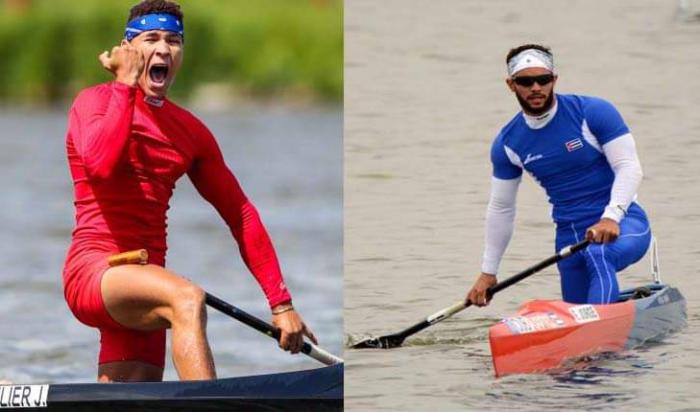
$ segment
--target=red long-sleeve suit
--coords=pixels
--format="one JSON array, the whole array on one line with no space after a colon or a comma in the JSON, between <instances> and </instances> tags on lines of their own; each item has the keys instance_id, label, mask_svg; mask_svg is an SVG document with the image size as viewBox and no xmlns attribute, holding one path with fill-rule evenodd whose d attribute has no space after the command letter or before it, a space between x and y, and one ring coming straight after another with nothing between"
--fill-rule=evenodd
<instances>
[{"instance_id":1,"label":"red long-sleeve suit","mask_svg":"<svg viewBox=\"0 0 700 412\"><path fill-rule=\"evenodd\" d=\"M134 336L123 336L124 328L109 317L102 301L100 286L101 276L107 268L107 257L115 253L142 248L148 249L150 263L164 265L166 252L166 214L175 183L186 172L199 193L214 206L228 225L239 246L242 258L261 286L271 306L290 300L272 244L255 208L246 197L236 179L226 165L213 135L196 117L169 101L146 98L141 90L116 82L112 82L85 89L76 99L70 110L67 137L67 156L74 184L76 223L64 270L64 291L69 307L82 322L100 328L102 335L101 363L137 357L138 353L155 350L155 339L149 337L140 349L138 343L123 342L105 347L105 341L135 340ZM147 358L148 362L161 364L157 359ZM164 335L157 334L158 341L164 341Z\"/></svg>"}]
</instances>

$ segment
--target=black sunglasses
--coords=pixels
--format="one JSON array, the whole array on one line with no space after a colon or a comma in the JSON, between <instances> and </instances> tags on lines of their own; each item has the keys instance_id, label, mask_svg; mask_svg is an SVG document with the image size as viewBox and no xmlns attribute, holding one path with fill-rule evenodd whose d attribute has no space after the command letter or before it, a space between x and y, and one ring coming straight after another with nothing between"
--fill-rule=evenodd
<instances>
[{"instance_id":1,"label":"black sunglasses","mask_svg":"<svg viewBox=\"0 0 700 412\"><path fill-rule=\"evenodd\" d=\"M540 84L538 85L542 86L546 85L552 82L554 78L554 74L543 74L545 75L533 76L525 76L513 77L512 79L517 85L525 87L531 87L535 83Z\"/></svg>"}]
</instances>

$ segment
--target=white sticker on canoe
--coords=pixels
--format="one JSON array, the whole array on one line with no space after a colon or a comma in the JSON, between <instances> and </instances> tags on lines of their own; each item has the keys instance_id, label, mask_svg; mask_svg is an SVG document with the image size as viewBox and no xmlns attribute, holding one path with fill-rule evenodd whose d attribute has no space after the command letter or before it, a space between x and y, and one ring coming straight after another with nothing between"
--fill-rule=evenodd
<instances>
[{"instance_id":1,"label":"white sticker on canoe","mask_svg":"<svg viewBox=\"0 0 700 412\"><path fill-rule=\"evenodd\" d=\"M501 320L511 331L512 333L517 334L529 333L534 331L534 328L531 322L527 318L523 317L512 317Z\"/></svg>"},{"instance_id":2,"label":"white sticker on canoe","mask_svg":"<svg viewBox=\"0 0 700 412\"><path fill-rule=\"evenodd\" d=\"M572 306L568 309L574 318L577 323L583 323L595 321L600 319L599 315L596 310L594 306L589 304L587 305Z\"/></svg>"},{"instance_id":3,"label":"white sticker on canoe","mask_svg":"<svg viewBox=\"0 0 700 412\"><path fill-rule=\"evenodd\" d=\"M28 408L47 407L47 397L49 390L49 385L0 385L0 409Z\"/></svg>"},{"instance_id":4,"label":"white sticker on canoe","mask_svg":"<svg viewBox=\"0 0 700 412\"><path fill-rule=\"evenodd\" d=\"M525 317L526 316L519 316L507 318L502 321L514 334L522 334L551 329L555 329L563 326L563 322L557 322L557 318L547 314L537 315Z\"/></svg>"}]
</instances>

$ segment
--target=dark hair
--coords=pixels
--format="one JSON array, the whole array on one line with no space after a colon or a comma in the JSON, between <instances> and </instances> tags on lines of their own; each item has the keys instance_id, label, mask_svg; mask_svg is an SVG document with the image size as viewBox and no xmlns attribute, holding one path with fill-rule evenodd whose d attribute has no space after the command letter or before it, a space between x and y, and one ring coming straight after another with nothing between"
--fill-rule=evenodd
<instances>
[{"instance_id":1,"label":"dark hair","mask_svg":"<svg viewBox=\"0 0 700 412\"><path fill-rule=\"evenodd\" d=\"M129 22L136 18L150 14L157 13L170 14L177 17L180 21L184 22L184 16L178 4L174 2L166 0L144 0L132 7L130 11L129 17L127 22Z\"/></svg>"},{"instance_id":2,"label":"dark hair","mask_svg":"<svg viewBox=\"0 0 700 412\"><path fill-rule=\"evenodd\" d=\"M506 57L506 65L510 60L510 59L518 54L523 51L529 49L534 49L539 50L546 53L552 57L551 49L545 46L537 44L525 44L512 49L508 53Z\"/></svg>"}]
</instances>

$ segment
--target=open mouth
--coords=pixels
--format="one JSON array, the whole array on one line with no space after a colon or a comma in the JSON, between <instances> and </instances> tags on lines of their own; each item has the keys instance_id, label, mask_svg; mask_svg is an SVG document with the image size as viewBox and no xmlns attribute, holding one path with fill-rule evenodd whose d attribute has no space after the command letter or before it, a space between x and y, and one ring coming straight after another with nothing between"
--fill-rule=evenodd
<instances>
[{"instance_id":1,"label":"open mouth","mask_svg":"<svg viewBox=\"0 0 700 412\"><path fill-rule=\"evenodd\" d=\"M168 65L164 64L157 63L150 66L149 72L149 76L151 80L154 84L160 85L164 84L168 74L169 70Z\"/></svg>"}]
</instances>

